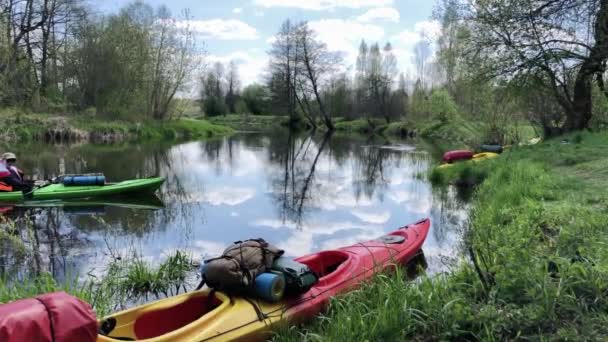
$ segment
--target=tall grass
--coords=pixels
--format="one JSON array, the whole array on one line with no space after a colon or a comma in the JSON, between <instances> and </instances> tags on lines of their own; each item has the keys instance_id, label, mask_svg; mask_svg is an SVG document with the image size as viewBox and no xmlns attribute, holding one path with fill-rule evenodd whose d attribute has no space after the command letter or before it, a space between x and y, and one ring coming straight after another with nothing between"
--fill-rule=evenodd
<instances>
[{"instance_id":1,"label":"tall grass","mask_svg":"<svg viewBox=\"0 0 608 342\"><path fill-rule=\"evenodd\" d=\"M186 290L186 277L192 270L191 258L183 252L178 251L167 257L157 268L137 257L114 261L108 265L107 272L100 277L89 275L82 280L72 279L62 282L58 282L48 273L30 274L18 279L10 278L6 276L0 277L0 303L26 298L49 292L64 291L80 298L92 305L99 317L103 316L122 307L126 304L173 295Z\"/></svg>"},{"instance_id":2,"label":"tall grass","mask_svg":"<svg viewBox=\"0 0 608 342\"><path fill-rule=\"evenodd\" d=\"M106 278L113 279L113 285L118 292L125 298L135 300L143 298L147 299L152 294L154 297L167 296L179 293L180 289L186 290L185 284L187 274L193 270L191 258L186 254L177 250L175 254L169 255L158 267L154 267L139 256L135 255L125 260L114 260L108 267Z\"/></svg>"}]
</instances>

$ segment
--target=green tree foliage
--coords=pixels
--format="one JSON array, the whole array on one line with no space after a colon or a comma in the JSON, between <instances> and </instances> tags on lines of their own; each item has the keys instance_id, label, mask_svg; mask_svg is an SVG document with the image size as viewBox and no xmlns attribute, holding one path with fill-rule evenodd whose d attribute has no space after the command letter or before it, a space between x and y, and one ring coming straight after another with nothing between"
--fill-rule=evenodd
<instances>
[{"instance_id":1,"label":"green tree foliage","mask_svg":"<svg viewBox=\"0 0 608 342\"><path fill-rule=\"evenodd\" d=\"M586 128L592 117L592 94L594 78L601 89L608 59L608 2L599 0L515 1L491 0L465 3L463 14L470 29L466 42L465 54L479 76L488 79L526 81L546 89L561 108L562 117L558 120L550 122L539 120L544 126L547 134Z\"/></svg>"},{"instance_id":2,"label":"green tree foliage","mask_svg":"<svg viewBox=\"0 0 608 342\"><path fill-rule=\"evenodd\" d=\"M453 118L458 114L458 110L456 105L449 93L443 89L439 89L432 92L429 99L428 104L428 111L441 121L445 122Z\"/></svg>"},{"instance_id":3,"label":"green tree foliage","mask_svg":"<svg viewBox=\"0 0 608 342\"><path fill-rule=\"evenodd\" d=\"M222 98L213 96L204 99L204 110L206 115L210 117L222 115L226 115L228 112L228 107Z\"/></svg>"},{"instance_id":4,"label":"green tree foliage","mask_svg":"<svg viewBox=\"0 0 608 342\"><path fill-rule=\"evenodd\" d=\"M3 33L0 40L0 104L8 106L18 105L36 110L53 110L55 104L62 104L62 110L69 109L83 110L92 107L97 108L97 112L112 118L143 117L158 119L170 119L175 95L186 85L186 79L193 67L194 41L187 23L189 17L186 11L183 16L184 21L177 21L166 7L153 8L140 1L134 2L124 7L118 14L101 17L90 15L93 11L80 0L23 0L23 1L0 1L0 27Z\"/></svg>"},{"instance_id":5,"label":"green tree foliage","mask_svg":"<svg viewBox=\"0 0 608 342\"><path fill-rule=\"evenodd\" d=\"M244 88L242 92L242 99L246 105L248 110L251 114L258 115L266 114L270 113L271 101L270 95L268 90L265 86L260 84L254 83Z\"/></svg>"}]
</instances>

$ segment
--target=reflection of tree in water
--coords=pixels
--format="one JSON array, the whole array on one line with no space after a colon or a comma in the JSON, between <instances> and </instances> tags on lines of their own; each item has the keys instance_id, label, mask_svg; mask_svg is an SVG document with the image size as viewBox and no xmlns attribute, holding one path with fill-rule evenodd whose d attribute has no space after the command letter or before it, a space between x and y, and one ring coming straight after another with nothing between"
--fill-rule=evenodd
<instances>
[{"instance_id":1,"label":"reflection of tree in water","mask_svg":"<svg viewBox=\"0 0 608 342\"><path fill-rule=\"evenodd\" d=\"M66 277L73 271L69 256L85 248L89 243L80 230L70 225L65 225L65 214L59 208L35 209L17 209L4 219L1 224L3 231L0 237L0 277L18 278L32 274L36 275L42 272L49 272L53 277L58 278Z\"/></svg>"},{"instance_id":2,"label":"reflection of tree in water","mask_svg":"<svg viewBox=\"0 0 608 342\"><path fill-rule=\"evenodd\" d=\"M315 178L316 167L331 137L330 133L325 135L320 140L315 142L316 137L312 135L303 139L296 138L290 131L284 139L272 139L269 150L269 160L281 166L279 175L272 175L273 192L280 211L280 216L283 221L292 221L299 225L303 224L303 216L308 209L316 194L312 189Z\"/></svg>"},{"instance_id":3,"label":"reflection of tree in water","mask_svg":"<svg viewBox=\"0 0 608 342\"><path fill-rule=\"evenodd\" d=\"M456 241L450 241L450 237L455 235L460 236L464 229L467 221L469 204L458 196L453 186L441 187L433 188L433 204L432 208L433 230L434 237L440 246L447 243L453 245Z\"/></svg>"},{"instance_id":4,"label":"reflection of tree in water","mask_svg":"<svg viewBox=\"0 0 608 342\"><path fill-rule=\"evenodd\" d=\"M366 146L356 149L354 155L355 167L355 176L353 179L354 192L357 199L359 199L363 193L368 198L372 198L376 190L378 190L382 193L386 190L388 183L384 173L385 169L385 162L390 156L389 151L379 148L370 146Z\"/></svg>"}]
</instances>

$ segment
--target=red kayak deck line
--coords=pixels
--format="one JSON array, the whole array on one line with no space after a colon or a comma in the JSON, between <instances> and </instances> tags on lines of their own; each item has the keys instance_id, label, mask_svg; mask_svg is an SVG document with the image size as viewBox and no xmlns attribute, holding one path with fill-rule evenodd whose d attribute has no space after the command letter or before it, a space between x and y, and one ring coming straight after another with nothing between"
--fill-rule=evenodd
<instances>
[{"instance_id":1,"label":"red kayak deck line","mask_svg":"<svg viewBox=\"0 0 608 342\"><path fill-rule=\"evenodd\" d=\"M416 223L403 227L377 239L334 250L323 251L294 259L307 265L321 276L317 284L305 293L295 298L290 299L287 305L281 311L292 321L298 322L308 320L323 310L328 304L331 297L352 290L363 282L370 279L376 274L409 261L418 254L426 238L430 225L430 219L425 219ZM381 240L388 236L402 237L406 239L401 243L386 243Z\"/></svg>"}]
</instances>

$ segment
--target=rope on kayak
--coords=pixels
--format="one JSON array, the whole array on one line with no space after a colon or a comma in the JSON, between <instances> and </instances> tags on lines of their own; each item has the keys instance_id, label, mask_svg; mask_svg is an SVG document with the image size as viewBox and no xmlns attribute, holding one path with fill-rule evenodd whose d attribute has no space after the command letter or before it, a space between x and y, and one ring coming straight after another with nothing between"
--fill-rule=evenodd
<instances>
[{"instance_id":1,"label":"rope on kayak","mask_svg":"<svg viewBox=\"0 0 608 342\"><path fill-rule=\"evenodd\" d=\"M281 317L290 309L296 306L309 301L336 288L337 287L355 279L369 271L368 268L347 279L343 280L324 290L316 294L312 294L308 296L292 302L277 309L264 313L264 320L256 319L233 328L219 333L211 337L210 337L198 341L201 342L209 341L250 325L263 321L267 327L268 325L266 319ZM361 247L368 249L371 248L378 248L384 246L370 245L364 245L363 243L359 243L360 246L355 245L351 247ZM397 255L401 251L393 247L385 245L384 248L395 251ZM395 255L392 255L382 260L382 264L394 258ZM281 314L274 314L279 312Z\"/></svg>"}]
</instances>

